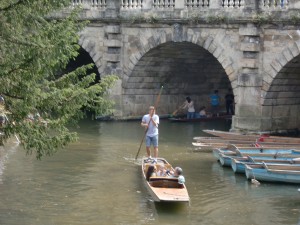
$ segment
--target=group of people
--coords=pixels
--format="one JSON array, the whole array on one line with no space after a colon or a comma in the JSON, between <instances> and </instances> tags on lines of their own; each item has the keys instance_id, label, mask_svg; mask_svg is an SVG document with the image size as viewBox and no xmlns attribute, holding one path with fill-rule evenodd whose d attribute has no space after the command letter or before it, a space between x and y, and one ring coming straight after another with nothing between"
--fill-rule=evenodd
<instances>
[{"instance_id":1,"label":"group of people","mask_svg":"<svg viewBox=\"0 0 300 225\"><path fill-rule=\"evenodd\" d=\"M206 117L207 115L206 111L206 107L204 106L203 105L200 109L200 112L199 113L195 112L195 110L194 103L190 97L186 97L186 99L185 103L184 103L182 108L185 109L187 109L187 119L200 118Z\"/></svg>"},{"instance_id":2,"label":"group of people","mask_svg":"<svg viewBox=\"0 0 300 225\"><path fill-rule=\"evenodd\" d=\"M165 169L162 165L150 165L146 173L146 180L149 181L150 179L150 177L155 177L159 176L160 177L164 177L177 178L179 184L183 184L185 183L185 179L183 175L183 170L179 167L175 167L174 171L170 171Z\"/></svg>"},{"instance_id":3,"label":"group of people","mask_svg":"<svg viewBox=\"0 0 300 225\"><path fill-rule=\"evenodd\" d=\"M187 119L199 118L203 118L208 116L208 114L206 111L206 107L204 106L201 107L199 113L195 111L194 103L190 97L188 95L185 102L182 106L183 109L187 109ZM211 115L214 116L219 116L221 98L219 95L219 91L215 89L214 93L209 96L209 99L211 107ZM234 115L234 96L232 92L232 89L228 89L228 91L226 95L225 94L225 99L226 111L227 115Z\"/></svg>"},{"instance_id":4,"label":"group of people","mask_svg":"<svg viewBox=\"0 0 300 225\"><path fill-rule=\"evenodd\" d=\"M145 128L146 130L146 153L148 158L147 160L154 164L150 165L147 172L146 176L147 180L152 176L164 176L177 177L178 179L178 183L182 184L186 181L185 180L182 174L182 170L180 167L176 167L174 171L167 171L162 167L161 166L159 171L156 171L156 167L155 164L157 163L158 151L158 133L159 117L155 112L155 107L150 105L149 109L149 113L143 116L141 124L141 126ZM151 146L153 146L154 150L153 154L154 158L151 157ZM157 166L159 166L158 163Z\"/></svg>"},{"instance_id":5,"label":"group of people","mask_svg":"<svg viewBox=\"0 0 300 225\"><path fill-rule=\"evenodd\" d=\"M159 131L158 133L159 120L159 116L155 112L155 107L150 105L149 109L149 113L143 116L141 126L145 128L146 148L146 152L149 162L156 164L158 155L158 139ZM202 106L199 113L196 113L195 110L194 103L190 97L186 97L186 101L182 107L187 109L187 119L193 118L197 118L206 117L207 115L205 106ZM218 90L215 90L213 94L210 95L211 113L216 116L219 116L219 111L220 103L221 99L219 95ZM226 109L227 114L234 114L234 96L231 89L228 89L228 93L225 95ZM182 170L180 167L176 167L174 172L175 173L171 175L177 177L182 176ZM149 177L154 173L155 166L153 166L153 171L149 170L149 174L147 173ZM154 150L153 155L153 159L151 156L151 152L150 147L153 146Z\"/></svg>"}]
</instances>

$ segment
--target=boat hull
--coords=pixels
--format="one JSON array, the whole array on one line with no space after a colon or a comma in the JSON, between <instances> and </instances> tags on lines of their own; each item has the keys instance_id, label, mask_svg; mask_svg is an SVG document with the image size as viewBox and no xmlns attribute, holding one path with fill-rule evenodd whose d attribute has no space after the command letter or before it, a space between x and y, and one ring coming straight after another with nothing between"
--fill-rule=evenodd
<instances>
[{"instance_id":1,"label":"boat hull","mask_svg":"<svg viewBox=\"0 0 300 225\"><path fill-rule=\"evenodd\" d=\"M164 159L162 158L158 158L158 160L157 164L152 164L148 162L146 158L145 158L143 159L142 160L142 172L143 178L145 185L153 200L153 201L158 202L189 202L190 200L188 192L186 187L185 184L179 185L178 183L178 179L176 178L164 177L151 177L149 181L146 180L146 175L147 167L149 167L149 165L153 165L157 166L158 165L162 166L162 165L169 170L174 170L172 166Z\"/></svg>"},{"instance_id":2,"label":"boat hull","mask_svg":"<svg viewBox=\"0 0 300 225\"><path fill-rule=\"evenodd\" d=\"M247 179L255 179L259 181L274 182L288 183L292 183L299 184L300 182L300 166L289 166L289 169L269 169L270 165L266 164L253 166L246 165L246 167L245 171ZM285 168L287 167L286 165Z\"/></svg>"},{"instance_id":3,"label":"boat hull","mask_svg":"<svg viewBox=\"0 0 300 225\"><path fill-rule=\"evenodd\" d=\"M231 120L232 118L232 116L230 115L225 115L223 116L215 117L211 117L195 118L191 119L183 118L170 118L168 119L172 122L205 122L221 120Z\"/></svg>"}]
</instances>

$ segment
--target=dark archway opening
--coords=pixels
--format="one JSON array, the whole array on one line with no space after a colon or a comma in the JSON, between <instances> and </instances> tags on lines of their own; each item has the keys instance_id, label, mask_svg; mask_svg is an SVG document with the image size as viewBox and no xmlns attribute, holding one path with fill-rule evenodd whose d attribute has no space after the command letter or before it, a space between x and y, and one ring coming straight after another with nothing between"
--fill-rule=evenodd
<instances>
[{"instance_id":1,"label":"dark archway opening","mask_svg":"<svg viewBox=\"0 0 300 225\"><path fill-rule=\"evenodd\" d=\"M271 128L269 128L273 130L282 129L295 129L300 127L300 119L299 115L300 105L300 55L299 55L284 66L274 79L265 97L263 105L264 111L263 111L265 116L269 116L271 119Z\"/></svg>"},{"instance_id":2,"label":"dark archway opening","mask_svg":"<svg viewBox=\"0 0 300 225\"><path fill-rule=\"evenodd\" d=\"M203 106L210 107L209 96L214 90L218 90L222 100L230 87L231 89L231 84L223 67L212 54L200 46L187 42L170 42L160 45L146 53L135 66L124 88L124 109L126 116L143 114L145 109L151 104L154 104L156 98L162 84L164 87L158 109L160 114L170 114L184 102L187 96L191 97L195 104L196 112ZM225 110L224 102L223 100L222 110Z\"/></svg>"},{"instance_id":3,"label":"dark archway opening","mask_svg":"<svg viewBox=\"0 0 300 225\"><path fill-rule=\"evenodd\" d=\"M70 61L66 67L65 71L64 71L65 73L70 72L81 66L86 65L92 63L94 64L93 68L87 71L87 74L95 73L96 75L96 77L95 82L99 82L101 78L97 68L93 61L88 52L87 52L82 48L80 48L78 52L79 52L79 54L75 59Z\"/></svg>"}]
</instances>

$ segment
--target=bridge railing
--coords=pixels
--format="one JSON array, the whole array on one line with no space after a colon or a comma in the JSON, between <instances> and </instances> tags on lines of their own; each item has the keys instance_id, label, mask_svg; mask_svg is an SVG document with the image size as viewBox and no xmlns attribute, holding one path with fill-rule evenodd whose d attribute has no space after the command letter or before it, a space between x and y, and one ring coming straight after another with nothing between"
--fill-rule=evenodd
<instances>
[{"instance_id":1,"label":"bridge railing","mask_svg":"<svg viewBox=\"0 0 300 225\"><path fill-rule=\"evenodd\" d=\"M236 12L251 11L255 12L260 11L260 12L269 11L279 11L300 10L300 5L299 0L72 0L72 6L70 7L81 6L86 12L86 17L98 18L107 17L115 17L137 13L150 12L159 14L160 12L167 11L171 17L177 18L179 16L188 13L189 11L194 12L198 10L210 12L211 11L222 10ZM176 12L172 17L172 11Z\"/></svg>"},{"instance_id":2,"label":"bridge railing","mask_svg":"<svg viewBox=\"0 0 300 225\"><path fill-rule=\"evenodd\" d=\"M107 1L110 1L108 0L72 0L72 6L81 6L85 8L106 8L107 4Z\"/></svg>"}]
</instances>

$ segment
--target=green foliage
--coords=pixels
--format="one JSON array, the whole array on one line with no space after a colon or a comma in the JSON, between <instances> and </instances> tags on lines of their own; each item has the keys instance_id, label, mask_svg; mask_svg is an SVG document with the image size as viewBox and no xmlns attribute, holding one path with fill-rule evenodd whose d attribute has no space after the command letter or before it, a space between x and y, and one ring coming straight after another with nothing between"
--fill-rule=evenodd
<instances>
[{"instance_id":1,"label":"green foliage","mask_svg":"<svg viewBox=\"0 0 300 225\"><path fill-rule=\"evenodd\" d=\"M299 24L300 24L300 13L294 13L290 16L290 20L294 25Z\"/></svg>"},{"instance_id":2,"label":"green foliage","mask_svg":"<svg viewBox=\"0 0 300 225\"><path fill-rule=\"evenodd\" d=\"M206 22L210 24L219 24L227 22L227 20L228 20L226 16L222 15L210 15L206 17Z\"/></svg>"},{"instance_id":3,"label":"green foliage","mask_svg":"<svg viewBox=\"0 0 300 225\"><path fill-rule=\"evenodd\" d=\"M103 114L111 112L112 104L107 97L107 91L117 78L113 76L107 76L99 82L95 82L95 74L86 74L91 65L84 66L66 74L61 74L70 60L76 58L80 47L77 43L79 38L78 33L87 24L83 22L78 22L76 10L63 20L48 20L44 18L54 11L70 5L70 0L1 0L0 5L0 73L1 81L0 92L5 99L6 110L10 112L9 117L10 122L3 128L4 140L16 134L20 137L22 144L29 154L36 152L36 157L40 159L43 155L51 155L58 149L77 139L76 133L69 131L67 127L85 116L83 109ZM28 120L28 115L38 113L42 117L38 120Z\"/></svg>"},{"instance_id":4,"label":"green foliage","mask_svg":"<svg viewBox=\"0 0 300 225\"><path fill-rule=\"evenodd\" d=\"M131 24L146 23L154 24L159 22L159 19L162 19L158 17L158 15L151 13L138 13L133 15L122 17L120 17L121 19L129 21Z\"/></svg>"},{"instance_id":5,"label":"green foliage","mask_svg":"<svg viewBox=\"0 0 300 225\"><path fill-rule=\"evenodd\" d=\"M255 14L252 18L253 22L257 23L258 25L269 24L267 23L272 23L274 19L272 15L273 14L267 13L257 13L259 14Z\"/></svg>"}]
</instances>

